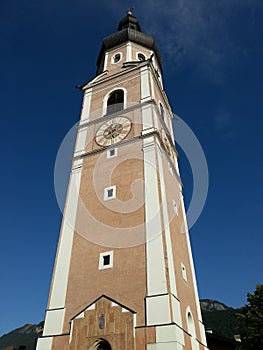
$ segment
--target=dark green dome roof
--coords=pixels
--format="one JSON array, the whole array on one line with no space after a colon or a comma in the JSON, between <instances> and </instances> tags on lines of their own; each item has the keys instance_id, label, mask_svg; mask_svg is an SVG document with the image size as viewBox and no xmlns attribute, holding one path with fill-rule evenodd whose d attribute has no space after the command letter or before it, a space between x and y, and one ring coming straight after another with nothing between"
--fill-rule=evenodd
<instances>
[{"instance_id":1,"label":"dark green dome roof","mask_svg":"<svg viewBox=\"0 0 263 350\"><path fill-rule=\"evenodd\" d=\"M130 28L138 31L141 32L141 28L139 22L136 17L132 16L129 11L128 13L119 23L118 27L118 31L120 31L126 28Z\"/></svg>"},{"instance_id":2,"label":"dark green dome roof","mask_svg":"<svg viewBox=\"0 0 263 350\"><path fill-rule=\"evenodd\" d=\"M139 22L136 17L132 16L130 10L127 15L120 21L118 27L118 31L104 38L100 51L97 62L97 74L102 73L103 69L103 64L105 55L105 51L110 49L123 43L130 41L136 43L154 51L155 56L161 66L161 56L156 45L153 37L142 32Z\"/></svg>"}]
</instances>

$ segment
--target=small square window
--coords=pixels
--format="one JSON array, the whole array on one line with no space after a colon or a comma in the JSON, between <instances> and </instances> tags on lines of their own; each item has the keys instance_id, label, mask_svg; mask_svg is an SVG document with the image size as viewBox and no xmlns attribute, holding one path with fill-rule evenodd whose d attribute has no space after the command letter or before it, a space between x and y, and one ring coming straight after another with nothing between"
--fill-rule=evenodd
<instances>
[{"instance_id":1,"label":"small square window","mask_svg":"<svg viewBox=\"0 0 263 350\"><path fill-rule=\"evenodd\" d=\"M103 266L109 265L110 263L110 255L107 255L103 256Z\"/></svg>"},{"instance_id":2,"label":"small square window","mask_svg":"<svg viewBox=\"0 0 263 350\"><path fill-rule=\"evenodd\" d=\"M175 201L173 199L173 208L174 212L178 217L178 207Z\"/></svg>"},{"instance_id":3,"label":"small square window","mask_svg":"<svg viewBox=\"0 0 263 350\"><path fill-rule=\"evenodd\" d=\"M183 263L181 263L182 275L183 279L187 282L187 278L186 269Z\"/></svg>"},{"instance_id":4,"label":"small square window","mask_svg":"<svg viewBox=\"0 0 263 350\"><path fill-rule=\"evenodd\" d=\"M117 156L117 148L114 148L107 150L107 159L112 158Z\"/></svg>"},{"instance_id":5,"label":"small square window","mask_svg":"<svg viewBox=\"0 0 263 350\"><path fill-rule=\"evenodd\" d=\"M115 186L108 187L104 189L104 199L105 201L108 200L116 198L116 186L114 185Z\"/></svg>"},{"instance_id":6,"label":"small square window","mask_svg":"<svg viewBox=\"0 0 263 350\"><path fill-rule=\"evenodd\" d=\"M171 174L173 174L173 168L171 163L169 160L168 165L168 167Z\"/></svg>"},{"instance_id":7,"label":"small square window","mask_svg":"<svg viewBox=\"0 0 263 350\"><path fill-rule=\"evenodd\" d=\"M113 267L113 251L110 251L106 252L100 253L99 260L99 270L108 269Z\"/></svg>"}]
</instances>

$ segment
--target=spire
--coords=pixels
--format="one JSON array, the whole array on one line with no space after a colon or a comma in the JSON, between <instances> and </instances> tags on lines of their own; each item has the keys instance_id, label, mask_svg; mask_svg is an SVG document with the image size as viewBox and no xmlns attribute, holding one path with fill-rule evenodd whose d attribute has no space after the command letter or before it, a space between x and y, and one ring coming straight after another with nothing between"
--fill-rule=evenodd
<instances>
[{"instance_id":1,"label":"spire","mask_svg":"<svg viewBox=\"0 0 263 350\"><path fill-rule=\"evenodd\" d=\"M161 57L153 37L142 32L139 22L136 17L132 15L132 8L129 8L125 17L120 20L118 27L118 31L104 38L99 54L97 62L97 75L103 72L103 65L105 56L105 52L111 49L127 42L131 42L136 43L149 49L153 51L156 58L161 66Z\"/></svg>"},{"instance_id":2,"label":"spire","mask_svg":"<svg viewBox=\"0 0 263 350\"><path fill-rule=\"evenodd\" d=\"M139 22L136 17L132 15L132 9L134 8L129 8L127 12L127 14L124 18L123 17L119 23L118 27L118 31L120 31L124 29L128 28L141 32L141 28Z\"/></svg>"}]
</instances>

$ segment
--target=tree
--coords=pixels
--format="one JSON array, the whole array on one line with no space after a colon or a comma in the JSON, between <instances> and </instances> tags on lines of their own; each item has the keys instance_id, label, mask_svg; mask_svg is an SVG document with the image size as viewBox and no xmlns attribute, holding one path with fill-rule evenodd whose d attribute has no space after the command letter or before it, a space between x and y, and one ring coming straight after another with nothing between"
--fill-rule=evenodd
<instances>
[{"instance_id":1,"label":"tree","mask_svg":"<svg viewBox=\"0 0 263 350\"><path fill-rule=\"evenodd\" d=\"M238 318L240 322L238 327L241 338L241 342L240 349L245 350L263 350L263 285L257 285L254 294L247 293L247 305L246 305L240 309L240 313L238 314Z\"/></svg>"}]
</instances>

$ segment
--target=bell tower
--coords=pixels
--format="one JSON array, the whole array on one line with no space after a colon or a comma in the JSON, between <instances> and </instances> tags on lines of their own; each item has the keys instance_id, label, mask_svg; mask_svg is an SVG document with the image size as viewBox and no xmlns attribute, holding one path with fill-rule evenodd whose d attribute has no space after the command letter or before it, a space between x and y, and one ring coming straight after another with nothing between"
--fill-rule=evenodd
<instances>
[{"instance_id":1,"label":"bell tower","mask_svg":"<svg viewBox=\"0 0 263 350\"><path fill-rule=\"evenodd\" d=\"M59 241L47 308L43 335L38 341L37 350L72 350L93 349L160 350L207 349L204 328L202 321L183 199L172 125L173 115L162 82L161 56L152 36L144 34L137 19L129 10L127 15L120 21L117 32L104 38L97 62L96 77L79 88L83 91L83 101Z\"/></svg>"}]
</instances>

